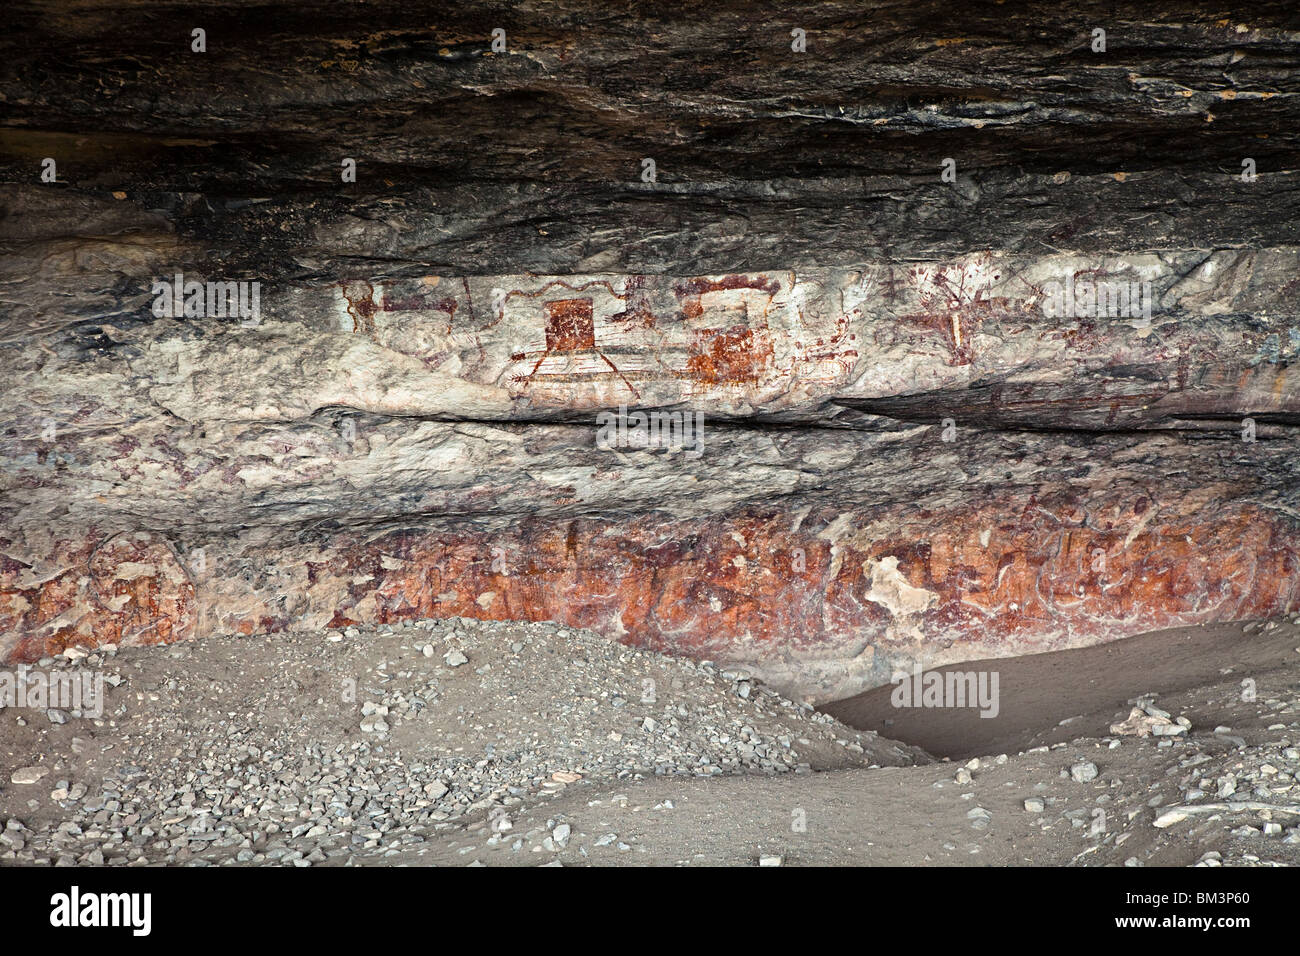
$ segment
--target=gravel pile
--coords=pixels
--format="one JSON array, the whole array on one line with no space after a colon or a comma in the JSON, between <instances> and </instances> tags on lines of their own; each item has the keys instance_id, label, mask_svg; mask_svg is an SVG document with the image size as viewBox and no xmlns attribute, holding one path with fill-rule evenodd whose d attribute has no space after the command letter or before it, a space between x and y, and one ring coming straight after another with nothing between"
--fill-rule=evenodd
<instances>
[{"instance_id":1,"label":"gravel pile","mask_svg":"<svg viewBox=\"0 0 1300 956\"><path fill-rule=\"evenodd\" d=\"M779 775L925 761L922 752L850 728L771 692L746 673L623 647L596 635L552 625L457 620L244 638L215 638L165 649L111 649L38 663L36 670L97 673L106 681L102 717L61 709L0 709L5 745L0 770L0 862L37 864L342 864L373 862L417 848L442 830L486 826L503 839L515 808L538 803L572 787L661 776Z\"/></svg>"}]
</instances>

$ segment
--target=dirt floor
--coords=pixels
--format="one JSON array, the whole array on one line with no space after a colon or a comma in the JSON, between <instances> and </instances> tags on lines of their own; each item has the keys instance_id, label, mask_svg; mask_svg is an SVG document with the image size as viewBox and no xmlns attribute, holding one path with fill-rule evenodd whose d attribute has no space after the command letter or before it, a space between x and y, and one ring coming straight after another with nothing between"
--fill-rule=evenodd
<instances>
[{"instance_id":1,"label":"dirt floor","mask_svg":"<svg viewBox=\"0 0 1300 956\"><path fill-rule=\"evenodd\" d=\"M336 632L211 639L169 648L107 650L35 665L32 672L103 677L103 708L9 706L0 710L0 864L229 865L808 865L825 864L1292 865L1300 861L1300 628L1287 620L1162 632L1104 647L958 665L953 670L998 674L998 717L983 718L971 707L894 707L892 686L816 711L778 696L743 672L629 649L562 626L455 620Z\"/></svg>"}]
</instances>

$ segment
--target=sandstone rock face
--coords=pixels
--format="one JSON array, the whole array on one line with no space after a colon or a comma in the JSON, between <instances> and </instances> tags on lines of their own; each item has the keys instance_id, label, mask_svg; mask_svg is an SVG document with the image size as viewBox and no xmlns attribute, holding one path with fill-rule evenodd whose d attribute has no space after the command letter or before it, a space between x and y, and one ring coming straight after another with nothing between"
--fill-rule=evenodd
<instances>
[{"instance_id":1,"label":"sandstone rock face","mask_svg":"<svg viewBox=\"0 0 1300 956\"><path fill-rule=\"evenodd\" d=\"M0 130L0 340L7 376L0 407L0 658L33 659L73 644L170 642L196 635L449 616L562 621L641 646L747 664L786 691L823 701L886 682L896 669L1100 642L1156 628L1275 614L1300 605L1299 252L1294 163L1294 30L1280 4L1225 26L1191 3L1151 23L1117 22L1102 4L1044 29L1034 14L954 14L923 3L871 18L831 3L797 24L784 12L723 3L704 12L614 17L571 4L445 15L433 27L396 6L374 5L379 31L348 3L270 16L232 1L206 11L209 52L187 54L188 35L147 30L143 6L69 16L26 2L28 32L71 51L56 61L36 43L10 45L0 83L9 114ZM662 441L632 442L651 413L673 415ZM1092 27L1108 29L1109 53L1089 52ZM356 159L356 182L340 180L341 159ZM790 50L794 28L808 34L807 53Z\"/></svg>"}]
</instances>

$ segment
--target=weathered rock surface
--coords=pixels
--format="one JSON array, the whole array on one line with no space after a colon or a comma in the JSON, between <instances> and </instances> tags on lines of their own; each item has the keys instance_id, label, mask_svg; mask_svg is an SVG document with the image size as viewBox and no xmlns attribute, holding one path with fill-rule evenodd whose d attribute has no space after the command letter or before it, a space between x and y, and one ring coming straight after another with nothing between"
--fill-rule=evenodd
<instances>
[{"instance_id":1,"label":"weathered rock surface","mask_svg":"<svg viewBox=\"0 0 1300 956\"><path fill-rule=\"evenodd\" d=\"M0 410L0 659L33 659L71 644L169 642L200 633L269 631L446 616L561 621L641 646L749 664L788 692L825 700L883 683L895 668L1094 643L1157 628L1275 614L1300 604L1300 334L1295 152L1296 25L1282 4L1261 6L1241 25L1192 3L1144 23L1118 21L1099 3L1068 14L964 13L916 3L871 16L831 3L805 19L741 4L662 14L602 15L575 4L425 15L381 5L256 10L231 1L174 30L147 26L143 9L19 3L29 42L8 44L0 71L0 347L7 374ZM684 450L597 447L597 415L619 409L703 414L699 443ZM256 316L210 315L208 300L159 316L157 282L259 282ZM1054 287L1121 282L1146 308L1052 310ZM190 26L208 29L208 53L188 53ZM1109 52L1089 51L1092 27L1108 29ZM343 157L357 159L357 182L338 182ZM57 160L58 182L40 183L42 157ZM808 53L790 51L793 28L807 29ZM506 52L489 49L497 25L508 31ZM956 159L956 183L939 178L944 158Z\"/></svg>"}]
</instances>

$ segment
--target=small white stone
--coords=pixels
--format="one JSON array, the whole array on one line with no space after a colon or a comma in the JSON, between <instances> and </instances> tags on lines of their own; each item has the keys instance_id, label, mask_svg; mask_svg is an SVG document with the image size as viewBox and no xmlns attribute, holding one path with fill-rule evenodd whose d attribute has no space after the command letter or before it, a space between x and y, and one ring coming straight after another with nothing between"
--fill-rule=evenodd
<instances>
[{"instance_id":1,"label":"small white stone","mask_svg":"<svg viewBox=\"0 0 1300 956\"><path fill-rule=\"evenodd\" d=\"M1159 816L1154 822L1154 826L1161 829L1166 828L1187 819L1188 815L1186 812L1179 810L1170 810Z\"/></svg>"}]
</instances>

